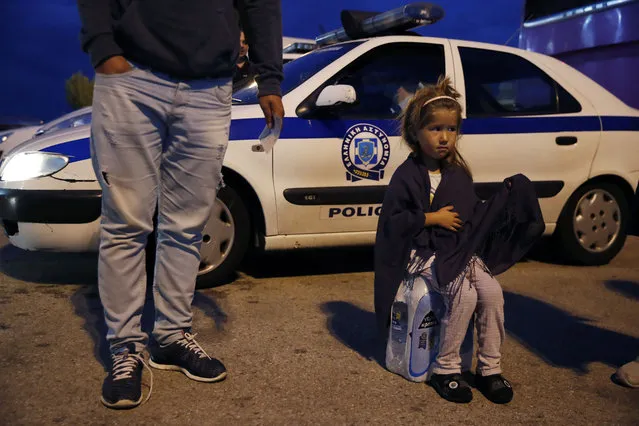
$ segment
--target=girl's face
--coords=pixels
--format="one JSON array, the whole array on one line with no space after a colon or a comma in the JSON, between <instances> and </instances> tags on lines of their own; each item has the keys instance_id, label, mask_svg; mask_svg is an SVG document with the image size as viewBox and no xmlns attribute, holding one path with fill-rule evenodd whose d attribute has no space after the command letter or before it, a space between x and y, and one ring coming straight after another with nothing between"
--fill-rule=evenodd
<instances>
[{"instance_id":1,"label":"girl's face","mask_svg":"<svg viewBox=\"0 0 639 426\"><path fill-rule=\"evenodd\" d=\"M445 108L440 108L432 112L433 118L426 126L417 132L417 136L421 151L425 155L436 160L441 160L446 158L454 151L458 135L458 115L457 111Z\"/></svg>"}]
</instances>

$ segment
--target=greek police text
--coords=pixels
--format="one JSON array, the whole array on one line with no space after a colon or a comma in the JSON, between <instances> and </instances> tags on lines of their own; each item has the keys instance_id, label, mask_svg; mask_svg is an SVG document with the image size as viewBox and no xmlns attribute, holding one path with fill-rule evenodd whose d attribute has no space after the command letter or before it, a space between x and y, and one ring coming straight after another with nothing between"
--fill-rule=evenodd
<instances>
[{"instance_id":1,"label":"greek police text","mask_svg":"<svg viewBox=\"0 0 639 426\"><path fill-rule=\"evenodd\" d=\"M381 206L374 207L370 206L368 207L346 207L342 208L338 207L333 207L329 209L328 216L330 218L341 216L342 217L356 217L379 216L381 212Z\"/></svg>"}]
</instances>

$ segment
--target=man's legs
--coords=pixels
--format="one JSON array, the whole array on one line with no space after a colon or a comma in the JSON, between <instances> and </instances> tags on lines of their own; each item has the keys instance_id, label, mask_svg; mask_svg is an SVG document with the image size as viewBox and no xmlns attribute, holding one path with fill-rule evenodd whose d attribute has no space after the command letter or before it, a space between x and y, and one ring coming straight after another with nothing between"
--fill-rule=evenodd
<instances>
[{"instance_id":1,"label":"man's legs","mask_svg":"<svg viewBox=\"0 0 639 426\"><path fill-rule=\"evenodd\" d=\"M102 189L102 208L98 276L99 289L107 326L107 339L112 349L132 343L138 352L145 348L146 337L139 326L144 303L146 282L145 261L145 247L148 234L153 230L152 218L157 200L158 176L163 140L166 134L163 115L165 107L157 99L163 95L162 88L153 87L147 80L142 80L143 70L136 69L121 75L96 75L91 132L91 143L93 167Z\"/></svg>"},{"instance_id":2,"label":"man's legs","mask_svg":"<svg viewBox=\"0 0 639 426\"><path fill-rule=\"evenodd\" d=\"M153 230L152 219L157 199L158 175L162 146L166 133L164 122L166 103L161 100L171 91L144 78L144 71L136 69L122 74L108 76L97 74L94 92L91 138L91 146L93 167L102 189L102 205L101 228L98 268L98 284L107 327L107 340L110 346L113 364L103 386L102 402L110 408L132 408L141 402L142 359L139 353L144 349L147 339L141 328L141 319L145 298L146 277L145 264L145 247L148 234Z\"/></svg>"},{"instance_id":3,"label":"man's legs","mask_svg":"<svg viewBox=\"0 0 639 426\"><path fill-rule=\"evenodd\" d=\"M200 260L200 248L202 240L202 231L209 218L221 178L221 169L228 142L231 114L231 84L225 80L210 80L178 85L172 113L166 149L162 157L160 191L158 209L158 225L154 293L156 309L155 339L163 346L172 343L181 337L181 331L191 328L192 314L191 307Z\"/></svg>"},{"instance_id":4,"label":"man's legs","mask_svg":"<svg viewBox=\"0 0 639 426\"><path fill-rule=\"evenodd\" d=\"M154 291L156 314L154 337L161 347L152 355L151 366L158 368L184 371L191 379L203 381L217 381L227 374L219 361L210 358L195 342L190 332L192 321L191 307L200 260L200 248L202 240L202 231L211 213L221 179L221 169L228 143L231 115L231 79L219 79L179 83L174 98L166 147L162 157L160 191L158 207L158 225ZM181 351L191 351L187 356Z\"/></svg>"}]
</instances>

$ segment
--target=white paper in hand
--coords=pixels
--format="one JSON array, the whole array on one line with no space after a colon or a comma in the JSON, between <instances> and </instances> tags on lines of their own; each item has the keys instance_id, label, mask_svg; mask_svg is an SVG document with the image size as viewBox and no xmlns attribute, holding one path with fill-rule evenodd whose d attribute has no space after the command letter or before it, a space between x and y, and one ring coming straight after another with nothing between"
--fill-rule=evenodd
<instances>
[{"instance_id":1,"label":"white paper in hand","mask_svg":"<svg viewBox=\"0 0 639 426\"><path fill-rule=\"evenodd\" d=\"M274 123L273 128L269 129L266 125L259 138L261 144L264 152L268 153L273 147L275 143L278 139L280 135L282 127L282 118L278 116L274 116L273 121Z\"/></svg>"}]
</instances>

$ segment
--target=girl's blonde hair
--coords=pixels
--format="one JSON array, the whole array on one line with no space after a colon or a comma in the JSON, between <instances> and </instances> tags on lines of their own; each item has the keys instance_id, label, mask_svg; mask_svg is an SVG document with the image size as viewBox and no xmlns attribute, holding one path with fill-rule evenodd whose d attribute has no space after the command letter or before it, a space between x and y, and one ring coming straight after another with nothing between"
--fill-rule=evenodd
<instances>
[{"instance_id":1,"label":"girl's blonde hair","mask_svg":"<svg viewBox=\"0 0 639 426\"><path fill-rule=\"evenodd\" d=\"M462 119L462 108L458 100L461 95L456 91L452 85L449 77L441 76L435 85L428 85L418 90L413 97L400 117L402 136L413 152L417 154L421 152L417 135L419 131L428 125L433 119L433 115L435 111L442 108L451 110L457 112L457 123L458 133L460 128ZM471 170L455 146L447 158L442 161L442 167L453 165L460 167L472 178ZM444 96L448 97L431 101L433 98Z\"/></svg>"}]
</instances>

